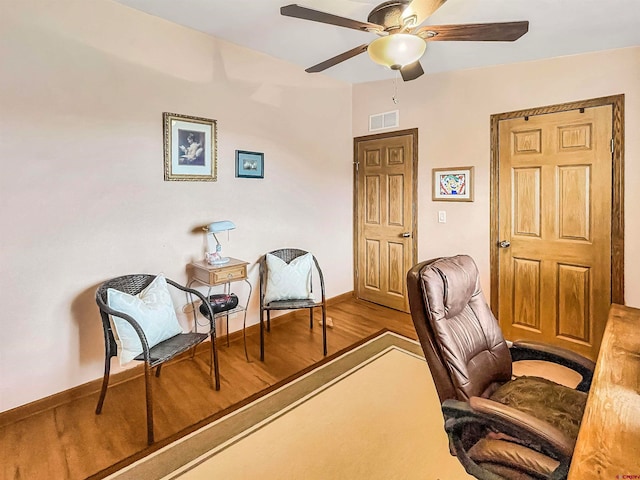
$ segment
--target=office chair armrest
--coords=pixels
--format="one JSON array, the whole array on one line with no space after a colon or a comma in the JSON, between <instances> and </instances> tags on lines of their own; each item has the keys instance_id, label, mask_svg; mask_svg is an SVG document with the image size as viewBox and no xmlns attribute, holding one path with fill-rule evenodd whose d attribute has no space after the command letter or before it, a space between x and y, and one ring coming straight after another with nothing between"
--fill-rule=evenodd
<instances>
[{"instance_id":1,"label":"office chair armrest","mask_svg":"<svg viewBox=\"0 0 640 480\"><path fill-rule=\"evenodd\" d=\"M519 429L523 430L547 444L564 457L571 457L575 444L565 434L555 427L526 413L511 407L489 399L478 397L472 397L469 402L472 409L477 412L496 418L503 422L515 425Z\"/></svg>"},{"instance_id":2,"label":"office chair armrest","mask_svg":"<svg viewBox=\"0 0 640 480\"><path fill-rule=\"evenodd\" d=\"M546 454L560 462L555 471L551 474L550 479L556 480L565 479L568 471L573 451L573 444L564 434L548 424L528 415L496 402L482 398L474 397L468 402L453 400L446 400L441 404L445 419L445 429L449 438L451 453L456 456L469 474L480 480L502 480L503 477L497 476L476 463L470 456L467 450L472 445L468 442L473 440L474 430L477 434L479 428L505 435L517 443L527 446L537 445Z\"/></svg>"},{"instance_id":3,"label":"office chair armrest","mask_svg":"<svg viewBox=\"0 0 640 480\"><path fill-rule=\"evenodd\" d=\"M570 458L573 452L574 444L559 430L551 425L532 416L508 406L489 399L477 397L472 397L469 402L454 400L445 400L442 404L442 410L446 421L450 426L460 419L473 419L479 424L498 430L521 440L528 439L534 442L539 442L547 446L549 450L555 452L559 458Z\"/></svg>"},{"instance_id":4,"label":"office chair armrest","mask_svg":"<svg viewBox=\"0 0 640 480\"><path fill-rule=\"evenodd\" d=\"M591 384L595 363L583 356L569 350L544 343L524 340L519 340L514 342L510 349L512 361L529 360L540 360L547 361L559 364L574 370L582 376L582 380L575 389L581 391L588 392Z\"/></svg>"},{"instance_id":5,"label":"office chair armrest","mask_svg":"<svg viewBox=\"0 0 640 480\"><path fill-rule=\"evenodd\" d=\"M471 415L472 416L476 413L470 406L469 402L460 401L458 400L448 399L443 402L441 406L445 419L452 418L457 418Z\"/></svg>"}]
</instances>

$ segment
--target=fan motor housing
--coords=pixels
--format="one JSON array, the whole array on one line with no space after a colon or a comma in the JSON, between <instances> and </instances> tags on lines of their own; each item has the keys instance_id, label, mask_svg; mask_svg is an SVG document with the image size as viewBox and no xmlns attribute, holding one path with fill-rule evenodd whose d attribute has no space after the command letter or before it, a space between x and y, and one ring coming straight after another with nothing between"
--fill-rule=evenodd
<instances>
[{"instance_id":1,"label":"fan motor housing","mask_svg":"<svg viewBox=\"0 0 640 480\"><path fill-rule=\"evenodd\" d=\"M411 1L412 0L391 0L383 3L374 8L369 14L367 21L385 27L385 31L395 30L402 27L401 15Z\"/></svg>"}]
</instances>

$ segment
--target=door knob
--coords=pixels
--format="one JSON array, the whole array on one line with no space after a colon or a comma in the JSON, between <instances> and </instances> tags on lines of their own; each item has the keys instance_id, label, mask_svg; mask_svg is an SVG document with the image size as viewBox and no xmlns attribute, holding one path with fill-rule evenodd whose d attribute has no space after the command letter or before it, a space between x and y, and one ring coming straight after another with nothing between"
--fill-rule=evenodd
<instances>
[{"instance_id":1,"label":"door knob","mask_svg":"<svg viewBox=\"0 0 640 480\"><path fill-rule=\"evenodd\" d=\"M509 248L510 246L510 241L504 240L498 243L499 248Z\"/></svg>"},{"instance_id":2,"label":"door knob","mask_svg":"<svg viewBox=\"0 0 640 480\"><path fill-rule=\"evenodd\" d=\"M411 232L404 232L400 235L404 238L410 238L411 236Z\"/></svg>"}]
</instances>

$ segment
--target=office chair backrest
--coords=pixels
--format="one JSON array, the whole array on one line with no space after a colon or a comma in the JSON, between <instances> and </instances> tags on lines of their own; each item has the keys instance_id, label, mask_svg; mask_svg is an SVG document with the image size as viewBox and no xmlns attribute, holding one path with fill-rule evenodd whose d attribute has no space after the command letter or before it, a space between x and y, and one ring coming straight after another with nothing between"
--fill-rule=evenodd
<instances>
[{"instance_id":1,"label":"office chair backrest","mask_svg":"<svg viewBox=\"0 0 640 480\"><path fill-rule=\"evenodd\" d=\"M412 318L433 377L441 402L447 399L467 400L473 396L488 397L502 384L511 379L511 356L498 324L487 304L480 285L478 270L472 258L463 254L453 257L436 259L418 264L408 274L407 281Z\"/></svg>"}]
</instances>

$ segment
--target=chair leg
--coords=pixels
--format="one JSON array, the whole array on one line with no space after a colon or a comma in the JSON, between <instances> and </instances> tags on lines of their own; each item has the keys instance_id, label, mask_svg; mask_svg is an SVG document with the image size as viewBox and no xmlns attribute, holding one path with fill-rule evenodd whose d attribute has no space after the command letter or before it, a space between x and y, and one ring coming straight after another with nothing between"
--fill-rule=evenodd
<instances>
[{"instance_id":1,"label":"chair leg","mask_svg":"<svg viewBox=\"0 0 640 480\"><path fill-rule=\"evenodd\" d=\"M214 349L214 345L212 337L210 336L211 345L210 352L210 368L209 379L210 387L214 389L215 381L214 366L215 360Z\"/></svg>"},{"instance_id":2,"label":"chair leg","mask_svg":"<svg viewBox=\"0 0 640 480\"><path fill-rule=\"evenodd\" d=\"M323 350L324 356L326 356L328 351L327 348L327 335L326 337L327 329L326 308L326 306L323 302L322 309L322 315L323 337Z\"/></svg>"},{"instance_id":3,"label":"chair leg","mask_svg":"<svg viewBox=\"0 0 640 480\"><path fill-rule=\"evenodd\" d=\"M216 343L215 332L210 335L211 347L211 359L210 374L211 382L215 377L215 390L220 390L220 380L217 349Z\"/></svg>"},{"instance_id":4,"label":"chair leg","mask_svg":"<svg viewBox=\"0 0 640 480\"><path fill-rule=\"evenodd\" d=\"M155 375L157 379L160 375L161 369L163 364L160 364L156 369Z\"/></svg>"},{"instance_id":5,"label":"chair leg","mask_svg":"<svg viewBox=\"0 0 640 480\"><path fill-rule=\"evenodd\" d=\"M260 360L264 362L264 312L265 311L261 310L260 315Z\"/></svg>"},{"instance_id":6,"label":"chair leg","mask_svg":"<svg viewBox=\"0 0 640 480\"><path fill-rule=\"evenodd\" d=\"M147 435L148 445L152 445L154 442L153 415L152 382L151 378L152 376L152 369L150 365L145 362L145 380L146 400L147 422Z\"/></svg>"},{"instance_id":7,"label":"chair leg","mask_svg":"<svg viewBox=\"0 0 640 480\"><path fill-rule=\"evenodd\" d=\"M314 308L310 308L310 329L313 329L313 322L314 312Z\"/></svg>"},{"instance_id":8,"label":"chair leg","mask_svg":"<svg viewBox=\"0 0 640 480\"><path fill-rule=\"evenodd\" d=\"M267 315L267 329L266 327L267 332L270 332L271 323L270 320L270 310L268 310L266 311Z\"/></svg>"},{"instance_id":9,"label":"chair leg","mask_svg":"<svg viewBox=\"0 0 640 480\"><path fill-rule=\"evenodd\" d=\"M105 359L105 366L103 379L100 396L98 402L95 412L97 414L101 413L108 386L108 382L110 373L110 362L111 358L108 354Z\"/></svg>"}]
</instances>

